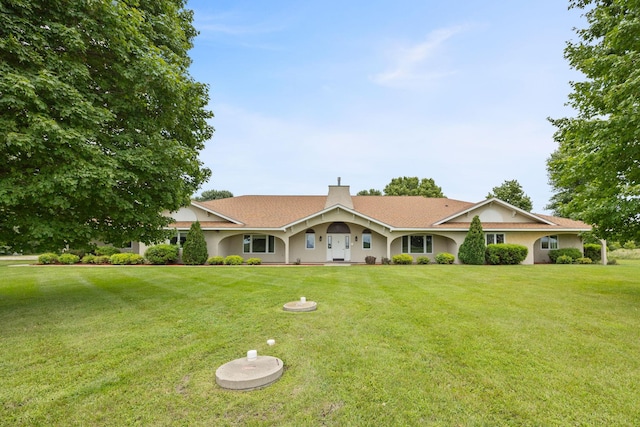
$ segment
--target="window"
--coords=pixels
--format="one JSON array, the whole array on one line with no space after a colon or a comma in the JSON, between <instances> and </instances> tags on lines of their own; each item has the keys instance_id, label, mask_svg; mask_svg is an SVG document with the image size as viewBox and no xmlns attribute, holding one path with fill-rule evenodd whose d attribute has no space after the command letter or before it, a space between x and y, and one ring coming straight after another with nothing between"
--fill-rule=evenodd
<instances>
[{"instance_id":1,"label":"window","mask_svg":"<svg viewBox=\"0 0 640 427\"><path fill-rule=\"evenodd\" d=\"M417 254L424 253L433 253L433 239L431 235L410 235L402 237L402 253L413 253Z\"/></svg>"},{"instance_id":2,"label":"window","mask_svg":"<svg viewBox=\"0 0 640 427\"><path fill-rule=\"evenodd\" d=\"M487 245L492 244L501 244L505 243L505 234L501 233L487 233L486 236L486 243Z\"/></svg>"},{"instance_id":3,"label":"window","mask_svg":"<svg viewBox=\"0 0 640 427\"><path fill-rule=\"evenodd\" d=\"M188 231L177 231L175 236L170 239L170 244L175 245L177 244L180 248L181 247L183 246L186 240L187 235Z\"/></svg>"},{"instance_id":4,"label":"window","mask_svg":"<svg viewBox=\"0 0 640 427\"><path fill-rule=\"evenodd\" d=\"M549 236L544 236L541 240L541 249L545 250L549 250L558 249L558 236L556 235L551 235Z\"/></svg>"},{"instance_id":5,"label":"window","mask_svg":"<svg viewBox=\"0 0 640 427\"><path fill-rule=\"evenodd\" d=\"M243 253L275 253L275 240L274 236L266 235L244 235L243 242Z\"/></svg>"},{"instance_id":6,"label":"window","mask_svg":"<svg viewBox=\"0 0 640 427\"><path fill-rule=\"evenodd\" d=\"M315 249L315 233L313 229L310 229L306 231L306 249Z\"/></svg>"},{"instance_id":7,"label":"window","mask_svg":"<svg viewBox=\"0 0 640 427\"><path fill-rule=\"evenodd\" d=\"M365 229L362 233L362 248L365 249L371 249L372 239L371 231L369 229Z\"/></svg>"}]
</instances>

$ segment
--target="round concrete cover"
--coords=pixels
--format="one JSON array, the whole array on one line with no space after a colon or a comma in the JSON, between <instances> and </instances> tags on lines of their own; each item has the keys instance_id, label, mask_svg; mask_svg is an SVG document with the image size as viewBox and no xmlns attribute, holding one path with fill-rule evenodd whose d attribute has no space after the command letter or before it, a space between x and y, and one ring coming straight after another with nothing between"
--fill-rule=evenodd
<instances>
[{"instance_id":1,"label":"round concrete cover","mask_svg":"<svg viewBox=\"0 0 640 427\"><path fill-rule=\"evenodd\" d=\"M306 312L313 311L317 309L317 303L313 301L306 301L304 302L298 301L287 302L283 307L283 310L287 311L298 312Z\"/></svg>"},{"instance_id":2,"label":"round concrete cover","mask_svg":"<svg viewBox=\"0 0 640 427\"><path fill-rule=\"evenodd\" d=\"M226 389L247 391L265 387L271 384L280 378L283 372L283 363L280 359L270 356L259 356L254 360L249 360L245 357L231 361L219 367L216 371L216 383Z\"/></svg>"}]
</instances>

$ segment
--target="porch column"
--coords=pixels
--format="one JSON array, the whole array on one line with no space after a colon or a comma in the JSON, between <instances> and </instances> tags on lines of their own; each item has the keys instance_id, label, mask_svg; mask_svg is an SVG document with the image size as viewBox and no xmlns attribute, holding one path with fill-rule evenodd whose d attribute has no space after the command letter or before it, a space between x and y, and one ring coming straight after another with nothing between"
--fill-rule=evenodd
<instances>
[{"instance_id":1,"label":"porch column","mask_svg":"<svg viewBox=\"0 0 640 427\"><path fill-rule=\"evenodd\" d=\"M605 238L600 240L601 246L601 261L603 265L607 265L608 264L607 253L607 246Z\"/></svg>"},{"instance_id":2,"label":"porch column","mask_svg":"<svg viewBox=\"0 0 640 427\"><path fill-rule=\"evenodd\" d=\"M391 259L391 240L388 235L387 237L386 235L386 247L387 245L386 252L386 257L387 259Z\"/></svg>"},{"instance_id":3,"label":"porch column","mask_svg":"<svg viewBox=\"0 0 640 427\"><path fill-rule=\"evenodd\" d=\"M283 238L285 249L285 264L289 264L289 235L286 235L284 239Z\"/></svg>"}]
</instances>

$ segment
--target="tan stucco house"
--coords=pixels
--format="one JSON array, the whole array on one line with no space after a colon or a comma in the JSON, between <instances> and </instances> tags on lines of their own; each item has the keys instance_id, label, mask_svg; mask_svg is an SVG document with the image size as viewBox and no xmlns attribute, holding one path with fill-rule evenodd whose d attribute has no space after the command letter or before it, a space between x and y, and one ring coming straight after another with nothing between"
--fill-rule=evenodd
<instances>
[{"instance_id":1,"label":"tan stucco house","mask_svg":"<svg viewBox=\"0 0 640 427\"><path fill-rule=\"evenodd\" d=\"M489 199L474 203L444 198L427 198L419 196L351 196L349 186L331 185L326 196L243 196L202 202L192 201L190 206L170 214L176 221L172 226L176 231L174 242L183 241L192 223L199 220L207 242L209 256L239 255L245 258L258 257L265 263L316 263L339 262L364 263L367 256L375 256L378 263L384 258L403 253L434 258L439 252L448 252L457 256L458 250L464 240L473 217L477 214L481 220L487 243L510 243L524 245L529 249L525 264L550 262L547 252L551 249L571 247L582 248L581 232L592 230L590 226L582 222L556 217L529 213L498 199ZM135 245L135 250L142 254L147 248L143 245Z\"/></svg>"}]
</instances>

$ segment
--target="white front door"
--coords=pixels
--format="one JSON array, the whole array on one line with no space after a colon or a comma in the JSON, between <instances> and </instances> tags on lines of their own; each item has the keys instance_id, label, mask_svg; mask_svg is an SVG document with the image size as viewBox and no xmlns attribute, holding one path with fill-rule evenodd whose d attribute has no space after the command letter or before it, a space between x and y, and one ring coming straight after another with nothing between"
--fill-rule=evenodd
<instances>
[{"instance_id":1,"label":"white front door","mask_svg":"<svg viewBox=\"0 0 640 427\"><path fill-rule=\"evenodd\" d=\"M350 261L350 234L327 234L327 261Z\"/></svg>"}]
</instances>

